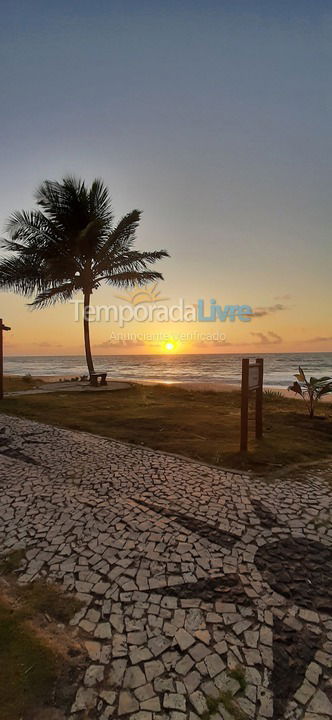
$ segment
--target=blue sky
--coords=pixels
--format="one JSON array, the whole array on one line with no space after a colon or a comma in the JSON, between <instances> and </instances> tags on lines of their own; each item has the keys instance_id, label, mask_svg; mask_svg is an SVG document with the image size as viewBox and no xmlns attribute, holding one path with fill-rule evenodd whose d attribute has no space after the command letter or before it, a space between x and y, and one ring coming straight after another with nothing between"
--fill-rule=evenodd
<instances>
[{"instance_id":1,"label":"blue sky","mask_svg":"<svg viewBox=\"0 0 332 720\"><path fill-rule=\"evenodd\" d=\"M184 295L190 303L198 297L217 297L220 302L273 307L279 297L288 297L284 310L256 319L254 332L275 331L282 339L280 350L296 349L306 342L308 349L329 350L328 340L308 344L314 337L331 337L330 317L331 231L331 131L332 4L328 2L180 1L129 1L19 2L1 2L0 73L2 104L0 134L1 138L0 219L2 225L12 209L32 206L34 188L45 178L60 178L69 171L88 179L101 175L110 188L117 214L138 206L144 213L138 240L140 247L166 247L173 257L163 265L167 296ZM70 323L72 310L68 307L28 315L21 298L0 295L0 304L5 304L16 328L12 352L31 351L26 326L32 317L36 341L44 342L50 323ZM248 344L250 332L245 326L230 329L229 342ZM77 329L63 340L68 352L79 349L81 338ZM100 290L98 300L111 302L110 290ZM94 330L98 341L107 334L107 327Z\"/></svg>"}]
</instances>

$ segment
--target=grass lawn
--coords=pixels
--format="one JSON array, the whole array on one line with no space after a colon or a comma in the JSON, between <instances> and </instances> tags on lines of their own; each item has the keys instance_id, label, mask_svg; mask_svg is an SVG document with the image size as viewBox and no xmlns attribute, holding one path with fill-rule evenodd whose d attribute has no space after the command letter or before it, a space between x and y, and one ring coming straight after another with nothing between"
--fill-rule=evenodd
<instances>
[{"instance_id":1,"label":"grass lawn","mask_svg":"<svg viewBox=\"0 0 332 720\"><path fill-rule=\"evenodd\" d=\"M42 379L27 375L23 377L15 376L4 376L4 391L7 392L22 391L35 388L41 387L43 383Z\"/></svg>"},{"instance_id":2,"label":"grass lawn","mask_svg":"<svg viewBox=\"0 0 332 720\"><path fill-rule=\"evenodd\" d=\"M0 708L0 720L18 720L29 717L29 713L35 708L51 701L53 688L59 671L57 656L45 645L35 635L23 620L19 611L14 611L0 600L0 695L1 699Z\"/></svg>"},{"instance_id":3,"label":"grass lawn","mask_svg":"<svg viewBox=\"0 0 332 720\"><path fill-rule=\"evenodd\" d=\"M68 428L86 431L112 438L180 454L206 462L227 467L271 471L288 464L317 461L331 455L332 443L332 404L326 403L319 405L316 419L310 420L302 401L285 398L273 392L264 393L264 438L257 443L253 435L254 422L252 407L250 414L251 429L248 454L243 455L239 452L240 396L239 391L219 392L204 392L192 391L177 387L136 385L128 389L99 393L67 393L63 392L6 398L1 405L3 412L20 415L32 419Z\"/></svg>"},{"instance_id":4,"label":"grass lawn","mask_svg":"<svg viewBox=\"0 0 332 720\"><path fill-rule=\"evenodd\" d=\"M84 660L80 649L76 652L74 660L67 654L73 641L65 626L82 605L74 596L64 594L59 587L47 583L41 579L31 584L21 586L17 584L15 572L24 557L24 551L14 551L0 558L0 720L31 720L35 718L47 720L54 717L52 708L68 709L69 703L68 693L73 696L72 682L81 672L79 664ZM4 575L6 582L1 582Z\"/></svg>"}]
</instances>

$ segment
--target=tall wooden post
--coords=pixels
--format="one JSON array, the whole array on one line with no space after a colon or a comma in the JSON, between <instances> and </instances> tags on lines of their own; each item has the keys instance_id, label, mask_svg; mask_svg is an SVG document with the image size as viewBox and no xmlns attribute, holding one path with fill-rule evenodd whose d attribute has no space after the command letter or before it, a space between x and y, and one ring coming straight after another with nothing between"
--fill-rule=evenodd
<instances>
[{"instance_id":1,"label":"tall wooden post","mask_svg":"<svg viewBox=\"0 0 332 720\"><path fill-rule=\"evenodd\" d=\"M263 358L256 358L256 364L259 369L259 384L256 390L256 438L258 439L262 438L263 434L263 362Z\"/></svg>"},{"instance_id":2,"label":"tall wooden post","mask_svg":"<svg viewBox=\"0 0 332 720\"><path fill-rule=\"evenodd\" d=\"M10 329L9 327L4 325L4 324L1 317L0 320L0 400L4 399L3 398L3 331L9 331Z\"/></svg>"},{"instance_id":3,"label":"tall wooden post","mask_svg":"<svg viewBox=\"0 0 332 720\"><path fill-rule=\"evenodd\" d=\"M248 411L249 389L249 359L243 358L242 361L242 380L241 403L241 426L240 451L247 451L248 441Z\"/></svg>"},{"instance_id":4,"label":"tall wooden post","mask_svg":"<svg viewBox=\"0 0 332 720\"><path fill-rule=\"evenodd\" d=\"M255 392L255 435L258 440L263 436L263 416L262 412L263 406L263 358L257 358L255 363L250 363L249 358L242 358L242 374L241 397L241 425L240 452L246 452L248 447L248 417L249 395L251 392Z\"/></svg>"},{"instance_id":5,"label":"tall wooden post","mask_svg":"<svg viewBox=\"0 0 332 720\"><path fill-rule=\"evenodd\" d=\"M1 317L0 320L0 399L3 399L3 323Z\"/></svg>"}]
</instances>

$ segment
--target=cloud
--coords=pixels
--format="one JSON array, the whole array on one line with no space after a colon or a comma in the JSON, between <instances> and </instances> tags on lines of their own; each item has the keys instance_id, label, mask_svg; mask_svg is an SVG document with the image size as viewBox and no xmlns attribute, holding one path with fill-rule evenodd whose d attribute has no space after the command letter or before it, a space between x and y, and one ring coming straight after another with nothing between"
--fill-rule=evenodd
<instances>
[{"instance_id":1,"label":"cloud","mask_svg":"<svg viewBox=\"0 0 332 720\"><path fill-rule=\"evenodd\" d=\"M145 343L141 340L125 339L120 340L108 340L98 344L95 344L95 347L100 348L113 348L136 347L144 347Z\"/></svg>"},{"instance_id":2,"label":"cloud","mask_svg":"<svg viewBox=\"0 0 332 720\"><path fill-rule=\"evenodd\" d=\"M290 300L292 297L292 295L288 293L286 293L286 294L278 296L275 296L274 300L275 299L277 301L286 300Z\"/></svg>"},{"instance_id":3,"label":"cloud","mask_svg":"<svg viewBox=\"0 0 332 720\"><path fill-rule=\"evenodd\" d=\"M203 348L220 347L224 347L230 344L225 341L226 340L219 340L213 339L215 340L203 340L195 342L194 345L197 348Z\"/></svg>"},{"instance_id":4,"label":"cloud","mask_svg":"<svg viewBox=\"0 0 332 720\"><path fill-rule=\"evenodd\" d=\"M252 336L258 337L260 345L261 344L267 345L276 344L282 342L282 338L276 333L272 331L268 331L267 334L265 334L261 332L251 332Z\"/></svg>"},{"instance_id":5,"label":"cloud","mask_svg":"<svg viewBox=\"0 0 332 720\"><path fill-rule=\"evenodd\" d=\"M319 342L325 343L326 342L332 342L332 336L325 336L327 337L322 336L318 336L310 339L305 340L304 342L308 343Z\"/></svg>"},{"instance_id":6,"label":"cloud","mask_svg":"<svg viewBox=\"0 0 332 720\"><path fill-rule=\"evenodd\" d=\"M256 340L240 342L232 343L234 342L226 341L218 344L219 346L228 347L247 347L261 345L271 345L278 344L282 341L282 337L276 333L272 331L267 331L267 333L257 332L251 332L251 335L258 338L258 341ZM216 345L219 343L214 343Z\"/></svg>"},{"instance_id":7,"label":"cloud","mask_svg":"<svg viewBox=\"0 0 332 720\"><path fill-rule=\"evenodd\" d=\"M45 342L36 342L32 343L34 346L47 348L50 347L54 348L52 347L60 348L64 346L61 344L52 343L44 341Z\"/></svg>"},{"instance_id":8,"label":"cloud","mask_svg":"<svg viewBox=\"0 0 332 720\"><path fill-rule=\"evenodd\" d=\"M288 309L289 308L281 303L277 303L277 304L270 306L260 307L254 308L251 317L263 317L277 312L284 311Z\"/></svg>"}]
</instances>

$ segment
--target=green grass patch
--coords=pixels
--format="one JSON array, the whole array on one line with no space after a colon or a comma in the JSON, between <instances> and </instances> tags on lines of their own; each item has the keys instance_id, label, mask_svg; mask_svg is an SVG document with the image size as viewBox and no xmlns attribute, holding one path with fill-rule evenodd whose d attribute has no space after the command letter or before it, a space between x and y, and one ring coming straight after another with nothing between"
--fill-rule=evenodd
<instances>
[{"instance_id":1,"label":"green grass patch","mask_svg":"<svg viewBox=\"0 0 332 720\"><path fill-rule=\"evenodd\" d=\"M235 702L231 691L225 691L220 694L220 702L224 707L232 716L236 720L246 720L247 717Z\"/></svg>"},{"instance_id":2,"label":"green grass patch","mask_svg":"<svg viewBox=\"0 0 332 720\"><path fill-rule=\"evenodd\" d=\"M246 715L237 704L230 690L226 691L222 692L216 697L208 696L206 698L207 710L201 716L201 720L212 720L214 715L219 712L221 704L234 719L235 720L248 720Z\"/></svg>"},{"instance_id":3,"label":"green grass patch","mask_svg":"<svg viewBox=\"0 0 332 720\"><path fill-rule=\"evenodd\" d=\"M241 691L244 692L246 688L247 685L245 675L245 670L241 666L237 666L237 667L233 669L228 671L228 675L239 683Z\"/></svg>"},{"instance_id":4,"label":"green grass patch","mask_svg":"<svg viewBox=\"0 0 332 720\"><path fill-rule=\"evenodd\" d=\"M22 604L22 611L26 616L33 615L39 612L46 614L51 618L62 623L67 624L77 611L82 608L83 603L74 597L65 594L57 587L42 580L38 580L26 585L17 587L17 594Z\"/></svg>"},{"instance_id":5,"label":"green grass patch","mask_svg":"<svg viewBox=\"0 0 332 720\"><path fill-rule=\"evenodd\" d=\"M25 551L22 549L18 549L10 552L0 557L0 575L8 575L13 573L18 570L25 556Z\"/></svg>"},{"instance_id":6,"label":"green grass patch","mask_svg":"<svg viewBox=\"0 0 332 720\"><path fill-rule=\"evenodd\" d=\"M46 614L51 618L66 625L74 615L83 607L83 603L72 595L65 594L59 586L46 582L42 578L32 583L24 585L15 584L15 593L19 600L22 606L21 611L22 616L29 617L34 615L39 612ZM25 554L24 550L19 549L10 552L0 558L0 575L4 575L8 576L13 575L20 566Z\"/></svg>"},{"instance_id":7,"label":"green grass patch","mask_svg":"<svg viewBox=\"0 0 332 720\"><path fill-rule=\"evenodd\" d=\"M52 691L58 672L58 657L36 637L23 621L19 612L12 611L0 601L0 720L27 720L31 715L31 711L52 700Z\"/></svg>"},{"instance_id":8,"label":"green grass patch","mask_svg":"<svg viewBox=\"0 0 332 720\"><path fill-rule=\"evenodd\" d=\"M0 407L4 412L76 430L81 430L132 443L179 454L216 465L258 471L275 470L289 464L317 461L331 455L332 425L332 403L322 403L318 409L319 417L310 420L301 401L271 393L264 394L264 438L256 442L254 435L253 403L250 404L250 419L249 450L247 454L239 453L240 431L240 391L208 392L191 391L176 387L136 385L128 389L98 393L65 393L60 391L44 394L5 398Z\"/></svg>"},{"instance_id":9,"label":"green grass patch","mask_svg":"<svg viewBox=\"0 0 332 720\"><path fill-rule=\"evenodd\" d=\"M220 702L220 696L216 697L208 696L206 698L206 702L208 710L201 716L201 720L210 720L211 716L212 716L218 712L218 710Z\"/></svg>"},{"instance_id":10,"label":"green grass patch","mask_svg":"<svg viewBox=\"0 0 332 720\"><path fill-rule=\"evenodd\" d=\"M41 387L44 381L41 379L28 374L22 377L18 376L4 376L4 392L12 392L26 390Z\"/></svg>"}]
</instances>

